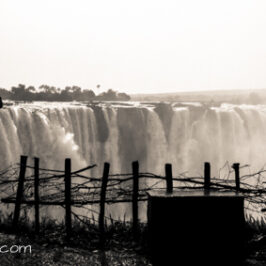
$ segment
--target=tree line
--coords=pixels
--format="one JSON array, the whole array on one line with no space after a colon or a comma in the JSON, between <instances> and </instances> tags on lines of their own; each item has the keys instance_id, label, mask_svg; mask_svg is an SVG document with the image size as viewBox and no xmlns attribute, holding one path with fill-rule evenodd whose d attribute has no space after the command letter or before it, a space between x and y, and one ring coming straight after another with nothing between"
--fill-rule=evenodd
<instances>
[{"instance_id":1,"label":"tree line","mask_svg":"<svg viewBox=\"0 0 266 266\"><path fill-rule=\"evenodd\" d=\"M94 101L92 100L101 101L126 101L130 100L130 96L125 93L120 93L110 88L108 91L100 93L99 95L96 95L93 90L88 89L83 90L78 86L66 86L65 89L55 88L57 87L46 85L42 85L37 89L33 86L27 86L23 84L18 84L17 86L13 86L10 91L4 88L0 88L0 95L3 99L7 99L19 101ZM99 88L99 84L97 87Z\"/></svg>"}]
</instances>

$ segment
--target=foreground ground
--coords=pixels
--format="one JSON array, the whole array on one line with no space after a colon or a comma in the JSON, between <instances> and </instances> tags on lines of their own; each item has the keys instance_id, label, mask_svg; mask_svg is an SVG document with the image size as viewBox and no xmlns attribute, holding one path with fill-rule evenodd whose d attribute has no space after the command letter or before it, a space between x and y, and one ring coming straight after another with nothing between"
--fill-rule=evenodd
<instances>
[{"instance_id":1,"label":"foreground ground","mask_svg":"<svg viewBox=\"0 0 266 266\"><path fill-rule=\"evenodd\" d=\"M141 252L141 248L136 246L134 247L128 247L128 243L118 243L112 248L102 251L98 249L85 249L79 246L72 245L66 245L62 243L48 242L40 239L34 240L25 236L18 237L11 234L0 233L0 247L4 245L10 246L13 245L32 245L32 250L31 254L18 254L4 253L0 254L0 265L4 266L15 265L95 265L134 265L138 266L145 265L151 265L147 257ZM249 265L262 266L266 265L266 239L261 236L257 236L255 248L248 257L244 265Z\"/></svg>"},{"instance_id":2,"label":"foreground ground","mask_svg":"<svg viewBox=\"0 0 266 266\"><path fill-rule=\"evenodd\" d=\"M115 247L102 251L98 249L86 249L79 246L71 245L67 245L63 243L48 242L43 239L36 240L23 236L18 237L11 234L0 233L0 248L4 245L10 247L13 245L31 245L31 252L23 253L17 253L11 254L10 252L6 253L0 253L0 265L5 266L14 265L18 266L23 265L64 265L137 265L151 265L148 260L140 251L138 247L133 248L127 247L127 243L124 248L119 243L120 247ZM6 250L5 246L2 251Z\"/></svg>"}]
</instances>

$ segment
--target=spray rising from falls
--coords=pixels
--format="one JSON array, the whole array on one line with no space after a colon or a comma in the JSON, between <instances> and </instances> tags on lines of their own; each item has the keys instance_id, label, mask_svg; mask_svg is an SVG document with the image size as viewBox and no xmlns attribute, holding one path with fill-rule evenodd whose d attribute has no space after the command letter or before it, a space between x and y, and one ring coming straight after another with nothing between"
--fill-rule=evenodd
<instances>
[{"instance_id":1,"label":"spray rising from falls","mask_svg":"<svg viewBox=\"0 0 266 266\"><path fill-rule=\"evenodd\" d=\"M266 146L266 107L260 106L234 106L224 105L210 108L198 106L178 107L172 107L168 105L143 105L121 106L117 105L88 107L63 104L49 106L29 104L21 106L14 106L0 110L0 160L2 169L19 160L19 156L23 154L33 157L39 157L41 161L41 166L52 169L63 169L65 157L71 157L74 170L95 163L100 167L94 170L94 174L101 174L104 161L111 162L111 173L130 172L131 162L137 159L140 163L140 171L148 171L159 174L163 173L165 163L173 163L173 172L180 173L188 170L192 174L202 175L202 168L205 161L211 162L214 175L228 160L229 163L238 162L242 164L249 164L255 169L262 168L266 160L264 153Z\"/></svg>"}]
</instances>

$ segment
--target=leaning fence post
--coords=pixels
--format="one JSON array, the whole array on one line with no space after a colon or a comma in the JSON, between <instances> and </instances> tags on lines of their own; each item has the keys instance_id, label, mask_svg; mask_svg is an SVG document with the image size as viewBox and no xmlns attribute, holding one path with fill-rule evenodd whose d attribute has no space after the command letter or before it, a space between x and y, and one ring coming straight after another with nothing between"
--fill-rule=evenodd
<instances>
[{"instance_id":1,"label":"leaning fence post","mask_svg":"<svg viewBox=\"0 0 266 266\"><path fill-rule=\"evenodd\" d=\"M14 214L12 226L13 230L16 230L17 228L17 224L19 219L20 211L20 207L23 194L23 189L25 177L27 160L27 156L21 156L20 163L20 170L18 184L17 193L16 197Z\"/></svg>"},{"instance_id":2,"label":"leaning fence post","mask_svg":"<svg viewBox=\"0 0 266 266\"><path fill-rule=\"evenodd\" d=\"M68 158L66 159L65 160L65 212L65 218L66 230L66 234L67 240L69 240L71 235L71 160L72 159Z\"/></svg>"},{"instance_id":3,"label":"leaning fence post","mask_svg":"<svg viewBox=\"0 0 266 266\"><path fill-rule=\"evenodd\" d=\"M138 161L134 161L132 164L133 176L133 190L132 205L133 223L133 234L135 238L136 240L138 236L138 214L138 202L139 184L139 165Z\"/></svg>"},{"instance_id":4,"label":"leaning fence post","mask_svg":"<svg viewBox=\"0 0 266 266\"><path fill-rule=\"evenodd\" d=\"M40 223L39 220L39 158L34 158L34 191L35 209L35 233L38 234L39 234Z\"/></svg>"},{"instance_id":5,"label":"leaning fence post","mask_svg":"<svg viewBox=\"0 0 266 266\"><path fill-rule=\"evenodd\" d=\"M240 180L239 169L239 165L241 164L237 163L234 163L232 166L232 167L235 171L235 179L236 191L239 191L240 189Z\"/></svg>"},{"instance_id":6,"label":"leaning fence post","mask_svg":"<svg viewBox=\"0 0 266 266\"><path fill-rule=\"evenodd\" d=\"M167 189L167 193L172 193L173 191L173 186L172 171L172 165L170 164L165 164L165 168L166 180Z\"/></svg>"},{"instance_id":7,"label":"leaning fence post","mask_svg":"<svg viewBox=\"0 0 266 266\"><path fill-rule=\"evenodd\" d=\"M208 194L210 189L210 185L211 171L211 167L209 162L205 162L204 167L204 190L205 194Z\"/></svg>"},{"instance_id":8,"label":"leaning fence post","mask_svg":"<svg viewBox=\"0 0 266 266\"><path fill-rule=\"evenodd\" d=\"M108 178L109 173L110 165L109 163L105 163L104 166L102 181L100 199L100 205L99 222L100 240L100 246L102 247L104 246L105 238L104 220L105 210L106 191L107 186Z\"/></svg>"}]
</instances>

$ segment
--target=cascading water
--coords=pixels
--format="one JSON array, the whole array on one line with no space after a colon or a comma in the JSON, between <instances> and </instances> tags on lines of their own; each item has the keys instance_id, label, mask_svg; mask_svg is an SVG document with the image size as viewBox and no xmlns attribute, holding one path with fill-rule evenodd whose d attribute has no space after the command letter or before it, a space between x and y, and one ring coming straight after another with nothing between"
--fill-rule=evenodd
<instances>
[{"instance_id":1,"label":"cascading water","mask_svg":"<svg viewBox=\"0 0 266 266\"><path fill-rule=\"evenodd\" d=\"M141 104L135 103L125 105L113 104L105 104L89 107L84 105L39 103L8 107L0 110L0 156L1 170L18 161L21 154L40 158L40 167L64 170L64 159L68 157L72 159L73 171L95 163L99 166L92 170L92 175L101 177L103 162L111 162L111 173L129 173L131 169L131 161L139 160L141 171L147 171L163 175L165 163L172 163L174 175L187 171L189 176L203 174L203 163L207 161L211 162L213 175L218 175L218 171L227 161L231 164L237 162L251 165L253 170L257 170L263 167L266 160L264 153L266 146L266 106L243 106L223 105L219 107L189 106L183 107L174 107L162 104Z\"/></svg>"},{"instance_id":2,"label":"cascading water","mask_svg":"<svg viewBox=\"0 0 266 266\"><path fill-rule=\"evenodd\" d=\"M227 160L231 163L236 162L243 164L249 164L254 168L263 166L266 160L263 155L266 145L266 107L260 106L234 106L224 105L220 107L210 108L192 106L188 107L164 108L143 105L133 106L96 106L92 108L85 106L78 106L62 104L49 106L28 104L28 105L9 107L0 111L0 130L1 168L5 168L12 163L19 161L19 156L23 154L33 157L40 157L42 166L54 169L63 168L65 158L70 157L73 162L73 167L77 169L95 163L102 167L104 161L111 162L111 169L113 173L126 172L130 171L131 162L139 159L141 171L149 171L162 174L166 162L172 163L175 173L186 171L197 173L202 170L203 161L210 161L213 167L214 174Z\"/></svg>"}]
</instances>

